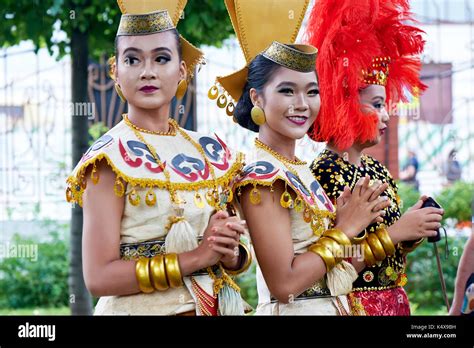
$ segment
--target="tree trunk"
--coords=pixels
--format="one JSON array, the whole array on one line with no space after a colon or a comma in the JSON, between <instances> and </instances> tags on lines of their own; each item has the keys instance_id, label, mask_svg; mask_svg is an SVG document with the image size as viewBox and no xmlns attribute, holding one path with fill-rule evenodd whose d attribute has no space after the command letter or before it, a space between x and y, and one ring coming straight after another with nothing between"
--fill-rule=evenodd
<instances>
[{"instance_id":1,"label":"tree trunk","mask_svg":"<svg viewBox=\"0 0 474 348\"><path fill-rule=\"evenodd\" d=\"M71 315L92 315L92 301L91 296L86 287L83 276L82 261L82 240L83 218L82 208L75 206L72 210L70 248L70 270L69 277L70 305ZM82 33L78 28L72 29L71 42L72 80L72 99L73 105L82 105L87 102L88 60L88 32ZM88 145L88 118L86 114L81 115L79 110L84 110L88 108L74 107L72 114L72 153L73 167L79 162L82 156L86 152Z\"/></svg>"}]
</instances>

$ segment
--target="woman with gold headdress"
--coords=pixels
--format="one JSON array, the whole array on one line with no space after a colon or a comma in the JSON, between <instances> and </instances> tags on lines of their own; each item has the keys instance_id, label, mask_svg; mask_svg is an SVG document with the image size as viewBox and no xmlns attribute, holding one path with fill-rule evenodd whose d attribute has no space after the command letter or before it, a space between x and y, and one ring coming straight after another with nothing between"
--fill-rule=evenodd
<instances>
[{"instance_id":1,"label":"woman with gold headdress","mask_svg":"<svg viewBox=\"0 0 474 348\"><path fill-rule=\"evenodd\" d=\"M311 165L313 172L333 202L348 185L353 189L356 181L368 174L375 180L389 184L388 188L382 195L390 199L391 205L384 211L383 220L362 229L355 241L364 252L364 261L352 260L359 273L350 298L359 315L410 315L410 309L407 297L403 287L406 283L406 255L420 244L424 238L436 235L443 213L442 209L428 208L421 209L424 197L404 215L400 214L400 199L397 193L397 186L387 168L375 159L362 153L363 150L380 143L390 117L385 106L390 105L389 112L400 100L404 100L407 91L414 95L425 89L419 78L421 64L419 56L423 49L424 43L419 29L406 23L412 20L407 0L370 0L366 1L350 0L319 0L313 9L307 27L307 41L319 48L319 57L317 66L322 98L321 112L310 135L316 140L328 142L327 147Z\"/></svg>"},{"instance_id":2,"label":"woman with gold headdress","mask_svg":"<svg viewBox=\"0 0 474 348\"><path fill-rule=\"evenodd\" d=\"M85 282L92 294L100 297L95 314L223 315L244 313L244 304L237 286L229 275L245 271L251 260L246 246L238 241L245 230L245 222L229 215L225 208L232 200L231 182L243 165L241 153L231 151L219 137L185 131L169 116L172 97L182 98L195 67L202 60L202 53L179 35L175 27L187 1L181 0L130 1L118 0L122 15L116 42L116 55L112 63L111 70L119 95L128 101L129 111L122 121L92 145L68 179L67 200L84 207L83 264Z\"/></svg>"},{"instance_id":3,"label":"woman with gold headdress","mask_svg":"<svg viewBox=\"0 0 474 348\"><path fill-rule=\"evenodd\" d=\"M335 208L312 175L307 164L295 158L295 141L304 136L317 116L319 109L319 88L315 70L316 50L313 46L293 44L309 2L305 0L260 0L225 0L226 5L247 62L247 67L226 77L218 77L217 81L224 91L220 93L217 85L209 89L209 97L217 102L242 127L258 133L252 156L246 160L246 166L234 186L247 223L258 262L257 281L259 302L256 314L279 315L304 314L333 315L350 313L346 296L350 291L357 275L352 265L343 260L345 252L350 252L350 238L372 221L380 218L379 211L386 206L386 201L379 200L378 195L385 189L385 185L369 185L369 179L359 181L358 190L351 195L346 194L338 207L337 219ZM238 102L234 109L234 102L227 103L231 99Z\"/></svg>"}]
</instances>

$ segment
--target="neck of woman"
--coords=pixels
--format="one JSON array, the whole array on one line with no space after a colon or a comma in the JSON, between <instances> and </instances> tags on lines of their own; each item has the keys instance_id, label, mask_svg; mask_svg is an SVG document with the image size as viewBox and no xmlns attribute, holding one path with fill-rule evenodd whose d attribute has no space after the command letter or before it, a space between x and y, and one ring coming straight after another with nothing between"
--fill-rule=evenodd
<instances>
[{"instance_id":1,"label":"neck of woman","mask_svg":"<svg viewBox=\"0 0 474 348\"><path fill-rule=\"evenodd\" d=\"M281 135L275 132L267 127L261 126L259 132L259 140L276 152L286 158L290 160L296 160L295 151L296 144L296 140Z\"/></svg>"},{"instance_id":2,"label":"neck of woman","mask_svg":"<svg viewBox=\"0 0 474 348\"><path fill-rule=\"evenodd\" d=\"M357 143L354 143L350 148L343 150L338 149L334 144L330 143L327 146L328 149L333 152L337 154L342 158L348 162L354 165L359 166L361 165L362 149L363 151L364 147Z\"/></svg>"},{"instance_id":3,"label":"neck of woman","mask_svg":"<svg viewBox=\"0 0 474 348\"><path fill-rule=\"evenodd\" d=\"M170 106L169 104L158 109L148 109L140 108L136 106L129 104L129 108L128 117L131 122L136 126L143 129L154 132L169 132L169 124L168 120L169 118Z\"/></svg>"}]
</instances>

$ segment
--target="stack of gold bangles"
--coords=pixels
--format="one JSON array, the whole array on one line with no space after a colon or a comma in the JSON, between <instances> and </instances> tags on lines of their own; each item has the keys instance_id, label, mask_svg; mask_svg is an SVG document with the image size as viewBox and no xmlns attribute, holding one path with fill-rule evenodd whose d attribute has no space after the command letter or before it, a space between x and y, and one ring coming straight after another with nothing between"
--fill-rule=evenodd
<instances>
[{"instance_id":1,"label":"stack of gold bangles","mask_svg":"<svg viewBox=\"0 0 474 348\"><path fill-rule=\"evenodd\" d=\"M170 288L177 288L182 286L183 282L179 264L177 253L169 253L171 254L157 255L152 258L143 258L138 260L136 264L136 275L140 290L145 293L151 293L156 290L160 291L164 291Z\"/></svg>"},{"instance_id":2,"label":"stack of gold bangles","mask_svg":"<svg viewBox=\"0 0 474 348\"><path fill-rule=\"evenodd\" d=\"M339 229L329 229L323 233L322 237L315 243L311 245L308 249L308 251L315 253L321 257L325 263L327 272L328 272L334 268L336 264L342 261L344 253L344 246L350 246L351 242L349 238Z\"/></svg>"},{"instance_id":3,"label":"stack of gold bangles","mask_svg":"<svg viewBox=\"0 0 474 348\"><path fill-rule=\"evenodd\" d=\"M392 256L395 252L395 247L385 227L378 227L375 233L369 233L365 239L360 243L363 252L365 262L368 267L372 266L378 261L384 260L388 256Z\"/></svg>"}]
</instances>

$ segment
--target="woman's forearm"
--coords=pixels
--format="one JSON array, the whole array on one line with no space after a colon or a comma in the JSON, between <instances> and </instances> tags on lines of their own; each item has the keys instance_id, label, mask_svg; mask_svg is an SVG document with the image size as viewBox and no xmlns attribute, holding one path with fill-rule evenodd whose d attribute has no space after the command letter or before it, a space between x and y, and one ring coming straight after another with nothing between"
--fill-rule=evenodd
<instances>
[{"instance_id":1,"label":"woman's forearm","mask_svg":"<svg viewBox=\"0 0 474 348\"><path fill-rule=\"evenodd\" d=\"M353 265L357 272L358 273L365 269L366 267L366 265L364 259L362 257L353 257L351 260L352 265ZM363 254L359 254L361 255Z\"/></svg>"},{"instance_id":2,"label":"woman's forearm","mask_svg":"<svg viewBox=\"0 0 474 348\"><path fill-rule=\"evenodd\" d=\"M269 285L270 291L280 302L287 303L315 284L318 280L322 279L326 273L326 267L322 258L318 255L312 252L306 252L296 256L287 271L280 274L279 280Z\"/></svg>"},{"instance_id":3,"label":"woman's forearm","mask_svg":"<svg viewBox=\"0 0 474 348\"><path fill-rule=\"evenodd\" d=\"M107 296L119 296L135 294L140 292L136 275L136 261L115 260L100 267L95 266L93 270L84 273L86 285L91 294L96 297ZM188 275L205 267L200 260L194 249L193 251L182 253L178 255L180 270L183 277Z\"/></svg>"},{"instance_id":4,"label":"woman's forearm","mask_svg":"<svg viewBox=\"0 0 474 348\"><path fill-rule=\"evenodd\" d=\"M96 297L129 295L141 292L140 291L135 274L135 267L136 261L115 260L101 267L96 265L93 269L87 271L87 268L84 269L84 279L87 288L92 295Z\"/></svg>"}]
</instances>

